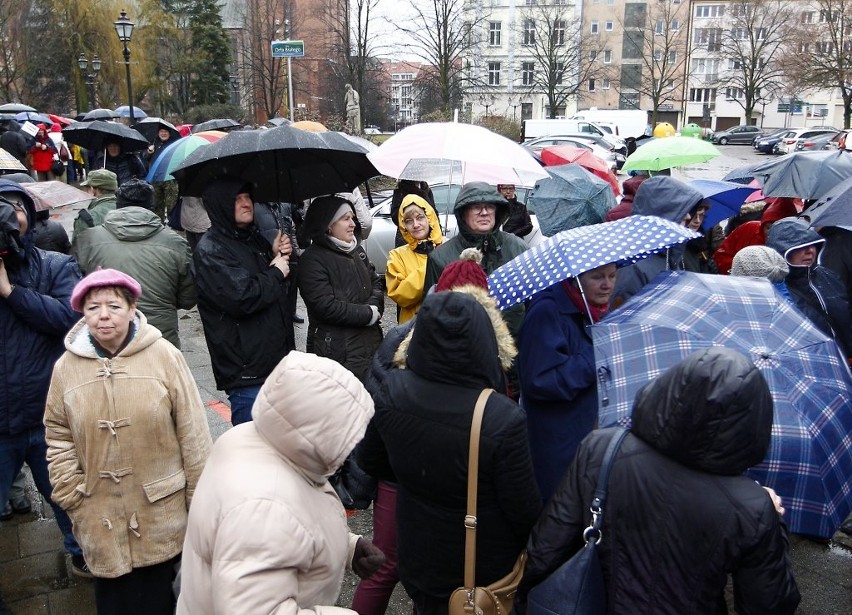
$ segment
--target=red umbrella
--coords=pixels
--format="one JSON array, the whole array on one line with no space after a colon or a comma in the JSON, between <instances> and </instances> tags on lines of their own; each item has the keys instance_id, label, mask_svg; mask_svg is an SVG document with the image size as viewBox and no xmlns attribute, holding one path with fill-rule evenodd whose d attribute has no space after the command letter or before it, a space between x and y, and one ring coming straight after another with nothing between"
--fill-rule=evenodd
<instances>
[{"instance_id":1,"label":"red umbrella","mask_svg":"<svg viewBox=\"0 0 852 615\"><path fill-rule=\"evenodd\" d=\"M541 151L540 157L545 166L554 166L572 163L576 163L610 184L616 197L621 194L616 176L605 161L595 155L591 151L567 145L558 145L545 148Z\"/></svg>"},{"instance_id":2,"label":"red umbrella","mask_svg":"<svg viewBox=\"0 0 852 615\"><path fill-rule=\"evenodd\" d=\"M60 124L63 128L72 124L74 120L69 118L52 114L48 114L48 116L54 124Z\"/></svg>"}]
</instances>

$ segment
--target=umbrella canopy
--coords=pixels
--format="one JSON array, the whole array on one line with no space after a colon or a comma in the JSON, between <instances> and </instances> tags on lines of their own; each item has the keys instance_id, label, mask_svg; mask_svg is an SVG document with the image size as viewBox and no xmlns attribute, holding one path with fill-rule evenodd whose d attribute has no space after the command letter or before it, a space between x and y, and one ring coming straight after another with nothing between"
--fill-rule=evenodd
<instances>
[{"instance_id":1,"label":"umbrella canopy","mask_svg":"<svg viewBox=\"0 0 852 615\"><path fill-rule=\"evenodd\" d=\"M36 211L47 210L77 203L90 201L93 197L86 192L64 182L51 180L39 182L20 184L34 200Z\"/></svg>"},{"instance_id":2,"label":"umbrella canopy","mask_svg":"<svg viewBox=\"0 0 852 615\"><path fill-rule=\"evenodd\" d=\"M806 199L819 199L839 183L852 176L852 155L843 150L795 152L754 167L754 175L763 185L764 196L795 197Z\"/></svg>"},{"instance_id":3,"label":"umbrella canopy","mask_svg":"<svg viewBox=\"0 0 852 615\"><path fill-rule=\"evenodd\" d=\"M737 214L748 197L759 189L755 187L746 186L737 183L702 179L696 179L688 182L690 186L700 193L711 202L711 209L706 212L702 227L708 230L720 222Z\"/></svg>"},{"instance_id":4,"label":"umbrella canopy","mask_svg":"<svg viewBox=\"0 0 852 615\"><path fill-rule=\"evenodd\" d=\"M181 136L188 136L191 132L193 124L183 124L179 125L176 125L176 129L177 129Z\"/></svg>"},{"instance_id":5,"label":"umbrella canopy","mask_svg":"<svg viewBox=\"0 0 852 615\"><path fill-rule=\"evenodd\" d=\"M119 117L113 110L104 108L96 108L84 114L81 121L88 122L98 120L106 120L106 121L115 119Z\"/></svg>"},{"instance_id":6,"label":"umbrella canopy","mask_svg":"<svg viewBox=\"0 0 852 615\"><path fill-rule=\"evenodd\" d=\"M228 130L241 127L241 123L229 118L222 118L218 119L212 119L193 126L191 130L192 133L209 131L213 130L228 131Z\"/></svg>"},{"instance_id":7,"label":"umbrella canopy","mask_svg":"<svg viewBox=\"0 0 852 615\"><path fill-rule=\"evenodd\" d=\"M130 118L130 108L127 104L116 108L114 111L118 117L125 118ZM146 113L141 109L134 106L133 109L133 113L134 119L143 119L147 117L147 113Z\"/></svg>"},{"instance_id":8,"label":"umbrella canopy","mask_svg":"<svg viewBox=\"0 0 852 615\"><path fill-rule=\"evenodd\" d=\"M617 204L609 184L577 164L569 164L546 168L549 178L538 181L528 199L530 207L536 214L542 234L547 237L569 229L603 222L607 212Z\"/></svg>"},{"instance_id":9,"label":"umbrella canopy","mask_svg":"<svg viewBox=\"0 0 852 615\"><path fill-rule=\"evenodd\" d=\"M0 148L0 171L27 171L26 167L15 157L5 149Z\"/></svg>"},{"instance_id":10,"label":"umbrella canopy","mask_svg":"<svg viewBox=\"0 0 852 615\"><path fill-rule=\"evenodd\" d=\"M91 150L100 150L104 148L106 143L112 141L120 143L124 153L146 149L149 144L145 137L135 130L117 122L96 120L89 122L82 122L76 123L64 129L63 134L66 141Z\"/></svg>"},{"instance_id":11,"label":"umbrella canopy","mask_svg":"<svg viewBox=\"0 0 852 615\"><path fill-rule=\"evenodd\" d=\"M164 148L160 154L154 161L145 179L150 183L169 181L175 179L171 172L191 154L198 149L217 141L228 134L221 131L206 131L182 138Z\"/></svg>"},{"instance_id":12,"label":"umbrella canopy","mask_svg":"<svg viewBox=\"0 0 852 615\"><path fill-rule=\"evenodd\" d=\"M41 123L46 124L48 128L53 123L50 117L44 114L33 112L20 112L15 115L16 121L21 122L29 121L33 123Z\"/></svg>"},{"instance_id":13,"label":"umbrella canopy","mask_svg":"<svg viewBox=\"0 0 852 615\"><path fill-rule=\"evenodd\" d=\"M557 145L542 149L540 157L545 166L555 166L572 163L578 164L595 175L608 182L612 187L615 196L621 195L617 179L612 170L606 162L588 150L567 145Z\"/></svg>"},{"instance_id":14,"label":"umbrella canopy","mask_svg":"<svg viewBox=\"0 0 852 615\"><path fill-rule=\"evenodd\" d=\"M58 123L62 127L68 126L74 123L73 119L53 114L47 114L52 123Z\"/></svg>"},{"instance_id":15,"label":"umbrella canopy","mask_svg":"<svg viewBox=\"0 0 852 615\"><path fill-rule=\"evenodd\" d=\"M364 181L379 174L367 158L365 150L335 132L313 133L284 125L274 129L245 130L233 132L211 145L190 155L173 173L180 183L182 194L199 197L209 181L224 175L236 176L255 185L253 196L260 201L276 201L295 202L316 196L352 190Z\"/></svg>"},{"instance_id":16,"label":"umbrella canopy","mask_svg":"<svg viewBox=\"0 0 852 615\"><path fill-rule=\"evenodd\" d=\"M173 124L159 117L147 117L134 124L133 128L145 137L149 142L153 142L157 138L159 129L163 129L167 130L172 138L180 138L181 134Z\"/></svg>"},{"instance_id":17,"label":"umbrella canopy","mask_svg":"<svg viewBox=\"0 0 852 615\"><path fill-rule=\"evenodd\" d=\"M621 171L637 170L656 171L697 163L705 162L722 154L713 144L702 140L686 137L673 136L665 138L660 138L645 144L628 157Z\"/></svg>"},{"instance_id":18,"label":"umbrella canopy","mask_svg":"<svg viewBox=\"0 0 852 615\"><path fill-rule=\"evenodd\" d=\"M642 385L697 350L719 345L741 352L752 360L767 380L775 405L770 449L764 462L748 471L751 477L776 490L784 502L791 532L830 538L852 509L852 447L848 446L852 423L852 379L835 342L823 334L766 280L681 272L664 272L620 309L610 313L592 328L596 365L599 374L600 426L628 425L634 397Z\"/></svg>"},{"instance_id":19,"label":"umbrella canopy","mask_svg":"<svg viewBox=\"0 0 852 615\"><path fill-rule=\"evenodd\" d=\"M673 246L701 236L688 228L656 216L633 215L618 220L567 230L547 239L495 270L488 279L490 293L497 301L502 310L527 300L535 294L570 277L575 277L585 272L610 263L615 263L619 266L628 265Z\"/></svg>"},{"instance_id":20,"label":"umbrella canopy","mask_svg":"<svg viewBox=\"0 0 852 615\"><path fill-rule=\"evenodd\" d=\"M533 186L536 180L546 178L547 174L527 150L514 142L483 127L461 123L445 122L441 123L423 123L409 126L392 136L368 156L373 163L383 174L400 179L425 180L438 180L451 183L482 181L493 184L508 183L524 186Z\"/></svg>"},{"instance_id":21,"label":"umbrella canopy","mask_svg":"<svg viewBox=\"0 0 852 615\"><path fill-rule=\"evenodd\" d=\"M760 165L749 164L751 165L745 165L735 168L722 177L722 181L729 181L746 185L752 182L755 178L754 171L755 167Z\"/></svg>"},{"instance_id":22,"label":"umbrella canopy","mask_svg":"<svg viewBox=\"0 0 852 615\"><path fill-rule=\"evenodd\" d=\"M267 125L275 127L285 124L292 123L289 119L282 117L275 117L267 120Z\"/></svg>"},{"instance_id":23,"label":"umbrella canopy","mask_svg":"<svg viewBox=\"0 0 852 615\"><path fill-rule=\"evenodd\" d=\"M339 134L346 138L355 144L363 148L368 152L374 151L378 149L378 145L377 145L368 139L359 136L353 135L343 132L336 133Z\"/></svg>"},{"instance_id":24,"label":"umbrella canopy","mask_svg":"<svg viewBox=\"0 0 852 615\"><path fill-rule=\"evenodd\" d=\"M325 132L328 130L326 126L319 122L308 120L301 120L293 123L293 127L312 132Z\"/></svg>"},{"instance_id":25,"label":"umbrella canopy","mask_svg":"<svg viewBox=\"0 0 852 615\"><path fill-rule=\"evenodd\" d=\"M20 103L6 103L0 106L0 112L8 113L31 112L36 112L36 109L28 105Z\"/></svg>"},{"instance_id":26,"label":"umbrella canopy","mask_svg":"<svg viewBox=\"0 0 852 615\"><path fill-rule=\"evenodd\" d=\"M852 226L852 177L840 183L827 193L822 196L816 203L802 213L810 219L810 227L837 226Z\"/></svg>"}]
</instances>

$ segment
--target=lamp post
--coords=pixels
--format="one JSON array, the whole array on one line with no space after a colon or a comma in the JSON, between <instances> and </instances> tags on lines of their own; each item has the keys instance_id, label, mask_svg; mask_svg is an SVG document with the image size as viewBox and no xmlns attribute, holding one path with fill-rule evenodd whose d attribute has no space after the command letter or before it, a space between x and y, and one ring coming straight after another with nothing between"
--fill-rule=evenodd
<instances>
[{"instance_id":1,"label":"lamp post","mask_svg":"<svg viewBox=\"0 0 852 615\"><path fill-rule=\"evenodd\" d=\"M291 122L294 122L294 101L293 88L292 71L291 58L289 55L286 59L287 69L288 95L288 108ZM290 19L284 19L285 31L285 37L288 41L290 38Z\"/></svg>"},{"instance_id":2,"label":"lamp post","mask_svg":"<svg viewBox=\"0 0 852 615\"><path fill-rule=\"evenodd\" d=\"M126 70L126 75L128 91L129 119L129 123L131 126L135 123L132 87L130 69L130 51L127 46L131 39L133 29L135 24L127 18L126 12L122 10L119 18L113 23L119 39L124 44L123 53Z\"/></svg>"},{"instance_id":3,"label":"lamp post","mask_svg":"<svg viewBox=\"0 0 852 615\"><path fill-rule=\"evenodd\" d=\"M485 116L488 117L489 113L489 108L493 103L493 96L489 95L481 95L480 98L480 102L485 108Z\"/></svg>"},{"instance_id":4,"label":"lamp post","mask_svg":"<svg viewBox=\"0 0 852 615\"><path fill-rule=\"evenodd\" d=\"M96 81L97 75L101 67L101 59L96 55L93 56L91 62L91 72L88 72L89 65L89 61L85 53L81 52L78 58L78 66L85 79L85 82L89 89L89 97L90 107L93 109L97 107L96 94Z\"/></svg>"}]
</instances>

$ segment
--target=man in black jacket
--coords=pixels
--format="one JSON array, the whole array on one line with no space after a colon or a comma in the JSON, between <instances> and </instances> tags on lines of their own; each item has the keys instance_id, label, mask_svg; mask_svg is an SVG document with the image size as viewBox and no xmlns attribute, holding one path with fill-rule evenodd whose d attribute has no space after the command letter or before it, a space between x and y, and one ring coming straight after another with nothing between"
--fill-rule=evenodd
<instances>
[{"instance_id":1,"label":"man in black jacket","mask_svg":"<svg viewBox=\"0 0 852 615\"><path fill-rule=\"evenodd\" d=\"M289 257L292 247L288 237L280 232L271 243L260 232L255 223L251 186L240 179L227 177L210 182L202 196L212 227L200 240L194 253L192 271L196 284L199 308L217 387L227 392L231 406L232 424L236 425L251 420L251 409L260 387L279 361L295 347L294 332L286 295L290 282Z\"/></svg>"}]
</instances>

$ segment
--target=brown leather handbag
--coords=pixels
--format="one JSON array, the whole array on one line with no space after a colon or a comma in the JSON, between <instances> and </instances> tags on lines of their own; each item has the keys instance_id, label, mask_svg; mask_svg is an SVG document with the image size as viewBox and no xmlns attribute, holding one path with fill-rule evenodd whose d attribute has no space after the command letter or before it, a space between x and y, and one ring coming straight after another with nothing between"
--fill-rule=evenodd
<instances>
[{"instance_id":1,"label":"brown leather handbag","mask_svg":"<svg viewBox=\"0 0 852 615\"><path fill-rule=\"evenodd\" d=\"M516 591L523 574L527 556L526 550L520 554L512 570L508 575L483 588L475 585L477 487L478 473L479 445L483 413L487 400L494 389L484 389L477 400L472 421L469 450L467 513L464 520L465 528L465 553L464 586L457 589L451 594L449 601L449 615L508 615L511 610Z\"/></svg>"}]
</instances>

